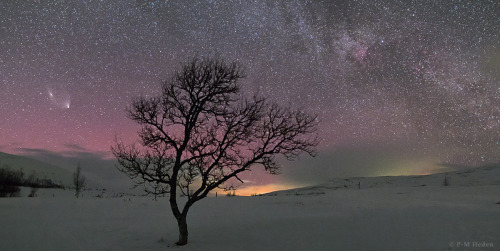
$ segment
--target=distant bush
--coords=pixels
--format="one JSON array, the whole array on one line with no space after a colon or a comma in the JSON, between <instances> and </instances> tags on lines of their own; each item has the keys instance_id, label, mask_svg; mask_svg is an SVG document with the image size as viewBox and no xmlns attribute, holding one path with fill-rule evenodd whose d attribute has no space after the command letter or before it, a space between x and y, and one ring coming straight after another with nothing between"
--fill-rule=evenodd
<instances>
[{"instance_id":1,"label":"distant bush","mask_svg":"<svg viewBox=\"0 0 500 251\"><path fill-rule=\"evenodd\" d=\"M34 172L27 178L25 178L25 175L22 169L18 171L10 169L9 165L2 165L0 168L0 197L20 197L20 186L32 187L32 191L30 193L31 197L35 196L38 188L63 188L62 184L55 184L52 180L45 178L37 178Z\"/></svg>"},{"instance_id":2,"label":"distant bush","mask_svg":"<svg viewBox=\"0 0 500 251\"><path fill-rule=\"evenodd\" d=\"M22 185L24 175L22 171L16 171L10 170L10 168L6 165L4 165L0 170L0 197L19 197L20 193L20 189L19 186Z\"/></svg>"},{"instance_id":3,"label":"distant bush","mask_svg":"<svg viewBox=\"0 0 500 251\"><path fill-rule=\"evenodd\" d=\"M449 182L447 176L445 176L443 182L443 186L449 186Z\"/></svg>"},{"instance_id":4,"label":"distant bush","mask_svg":"<svg viewBox=\"0 0 500 251\"><path fill-rule=\"evenodd\" d=\"M18 171L11 170L7 165L4 165L4 166L0 168L0 184L5 185L16 185L18 186L23 184L24 178L24 174L22 170Z\"/></svg>"},{"instance_id":5,"label":"distant bush","mask_svg":"<svg viewBox=\"0 0 500 251\"><path fill-rule=\"evenodd\" d=\"M20 197L20 190L19 186L10 185L6 185L2 184L1 186L0 184L0 197Z\"/></svg>"},{"instance_id":6,"label":"distant bush","mask_svg":"<svg viewBox=\"0 0 500 251\"><path fill-rule=\"evenodd\" d=\"M35 197L38 195L36 195L39 188L33 187L32 187L28 196L29 197Z\"/></svg>"},{"instance_id":7,"label":"distant bush","mask_svg":"<svg viewBox=\"0 0 500 251\"><path fill-rule=\"evenodd\" d=\"M22 184L24 186L38 188L64 188L64 186L60 184L58 184L54 182L50 179L44 178L37 178L35 174L36 173L32 173L28 178L27 180L26 178Z\"/></svg>"}]
</instances>

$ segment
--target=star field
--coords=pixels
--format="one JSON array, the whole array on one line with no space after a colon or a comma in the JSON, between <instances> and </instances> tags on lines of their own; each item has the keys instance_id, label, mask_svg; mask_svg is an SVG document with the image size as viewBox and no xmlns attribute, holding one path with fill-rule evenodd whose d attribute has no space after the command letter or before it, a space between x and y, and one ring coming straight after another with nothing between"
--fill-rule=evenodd
<instances>
[{"instance_id":1,"label":"star field","mask_svg":"<svg viewBox=\"0 0 500 251\"><path fill-rule=\"evenodd\" d=\"M108 152L116 135L131 140L136 138L137 126L126 118L124 110L134 96L155 94L159 89L159 83L191 56L218 54L225 59L238 61L246 67L245 93L259 92L278 102L319 114L320 153L327 154L332 149L346 145L393 145L430 156L434 161L467 164L500 161L500 17L500 4L496 1L274 1L83 1L0 1L0 150L14 153L22 149L42 149L58 152L73 151Z\"/></svg>"}]
</instances>

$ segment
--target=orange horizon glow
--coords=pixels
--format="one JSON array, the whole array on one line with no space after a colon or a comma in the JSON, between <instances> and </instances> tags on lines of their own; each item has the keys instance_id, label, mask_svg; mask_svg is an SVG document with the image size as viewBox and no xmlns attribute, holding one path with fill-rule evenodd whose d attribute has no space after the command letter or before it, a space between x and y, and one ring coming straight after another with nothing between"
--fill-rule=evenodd
<instances>
[{"instance_id":1,"label":"orange horizon glow","mask_svg":"<svg viewBox=\"0 0 500 251\"><path fill-rule=\"evenodd\" d=\"M294 189L295 188L300 187L301 186L296 186L280 184L266 184L268 185L263 185L249 186L241 188L236 189L235 191L235 195L240 196L247 196L258 195L272 192L282 190ZM231 191L229 191L218 190L212 192L213 196L217 191L218 196L227 196L225 195Z\"/></svg>"}]
</instances>

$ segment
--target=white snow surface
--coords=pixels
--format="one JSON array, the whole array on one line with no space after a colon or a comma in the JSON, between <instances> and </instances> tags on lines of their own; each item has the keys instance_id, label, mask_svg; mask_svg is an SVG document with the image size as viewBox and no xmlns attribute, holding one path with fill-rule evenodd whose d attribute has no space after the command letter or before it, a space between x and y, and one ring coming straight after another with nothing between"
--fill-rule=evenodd
<instances>
[{"instance_id":1,"label":"white snow surface","mask_svg":"<svg viewBox=\"0 0 500 251\"><path fill-rule=\"evenodd\" d=\"M167 199L133 196L96 198L90 191L84 191L83 198L75 199L71 190L40 190L39 197L1 198L0 204L0 250L230 250L500 250L500 169L497 165L464 172L448 173L449 186L442 185L444 174L415 177L396 177L358 178L350 185L338 187L340 180L319 186L273 193L268 196L242 197L211 197L201 200L192 207L188 216L189 244L180 248L174 245L178 235L176 221L171 214ZM361 190L357 185L356 180L361 180Z\"/></svg>"}]
</instances>

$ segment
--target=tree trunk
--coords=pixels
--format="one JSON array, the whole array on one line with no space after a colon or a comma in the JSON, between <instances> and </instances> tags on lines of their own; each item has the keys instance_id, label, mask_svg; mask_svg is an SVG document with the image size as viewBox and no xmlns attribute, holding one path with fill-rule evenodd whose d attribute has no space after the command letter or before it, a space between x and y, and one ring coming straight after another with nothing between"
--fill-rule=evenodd
<instances>
[{"instance_id":1,"label":"tree trunk","mask_svg":"<svg viewBox=\"0 0 500 251\"><path fill-rule=\"evenodd\" d=\"M188 231L186 218L186 214L181 214L177 219L179 231L179 239L176 245L181 246L186 245L188 240Z\"/></svg>"}]
</instances>

